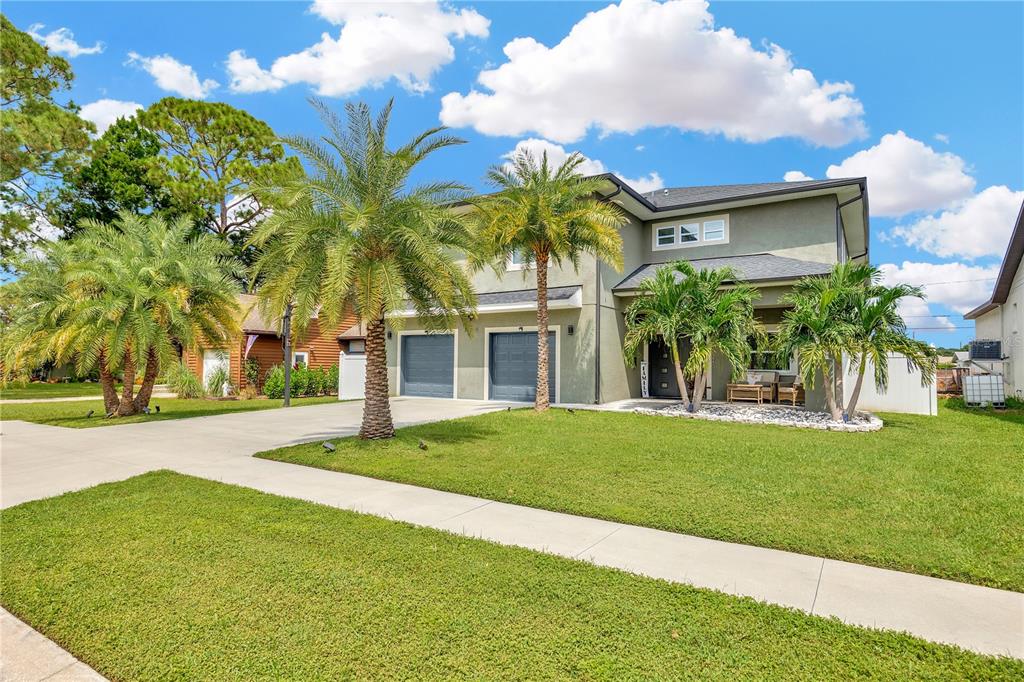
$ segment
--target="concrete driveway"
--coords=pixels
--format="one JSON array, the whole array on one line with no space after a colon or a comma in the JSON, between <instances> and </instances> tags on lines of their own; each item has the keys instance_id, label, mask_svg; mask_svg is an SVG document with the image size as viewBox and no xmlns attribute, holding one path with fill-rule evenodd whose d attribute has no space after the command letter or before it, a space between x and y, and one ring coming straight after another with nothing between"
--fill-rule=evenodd
<instances>
[{"instance_id":1,"label":"concrete driveway","mask_svg":"<svg viewBox=\"0 0 1024 682\"><path fill-rule=\"evenodd\" d=\"M83 429L64 428L17 421L0 422L0 507L6 507L152 471L166 468L197 475L231 466L231 459L248 458L255 452L300 443L357 434L362 416L362 401L357 401L172 420ZM504 403L420 398L393 398L391 405L396 427L473 415L505 408Z\"/></svg>"}]
</instances>

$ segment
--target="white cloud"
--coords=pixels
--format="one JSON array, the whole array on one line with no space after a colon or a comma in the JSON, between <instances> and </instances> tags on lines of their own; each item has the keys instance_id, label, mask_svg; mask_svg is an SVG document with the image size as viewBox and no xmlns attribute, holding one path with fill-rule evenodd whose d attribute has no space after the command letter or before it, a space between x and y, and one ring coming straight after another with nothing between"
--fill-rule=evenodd
<instances>
[{"instance_id":1,"label":"white cloud","mask_svg":"<svg viewBox=\"0 0 1024 682\"><path fill-rule=\"evenodd\" d=\"M156 84L160 89L177 94L183 97L198 99L204 99L213 90L219 86L217 82L211 79L200 80L191 65L183 64L168 54L151 57L146 57L134 52L129 52L128 64L137 64L154 78Z\"/></svg>"},{"instance_id":2,"label":"white cloud","mask_svg":"<svg viewBox=\"0 0 1024 682\"><path fill-rule=\"evenodd\" d=\"M243 50L234 50L229 55L225 65L231 79L229 87L232 92L239 93L248 93L268 91L275 91L285 86L285 82L268 71L261 68L256 59L247 56Z\"/></svg>"},{"instance_id":3,"label":"white cloud","mask_svg":"<svg viewBox=\"0 0 1024 682\"><path fill-rule=\"evenodd\" d=\"M989 266L976 266L958 262L936 264L932 263L904 261L901 265L890 263L879 266L885 283L889 285L900 283L922 286L927 297L926 301L915 299L903 299L900 310L909 327L940 327L950 330L956 326L945 314L933 312L930 305L941 305L962 315L989 299L999 267L998 264Z\"/></svg>"},{"instance_id":4,"label":"white cloud","mask_svg":"<svg viewBox=\"0 0 1024 682\"><path fill-rule=\"evenodd\" d=\"M883 136L877 145L858 152L836 165L830 165L826 171L826 177L835 178L867 176L868 180L871 215L896 217L915 211L934 211L949 206L956 201L971 196L976 180L967 174L964 161L957 155L946 152L937 152L922 142L908 136L902 131Z\"/></svg>"},{"instance_id":5,"label":"white cloud","mask_svg":"<svg viewBox=\"0 0 1024 682\"><path fill-rule=\"evenodd\" d=\"M142 109L144 105L131 101L123 101L111 99L101 99L82 106L79 113L80 117L95 124L98 134L102 133L119 118L127 118L133 116L137 110Z\"/></svg>"},{"instance_id":6,"label":"white cloud","mask_svg":"<svg viewBox=\"0 0 1024 682\"><path fill-rule=\"evenodd\" d=\"M785 182L793 182L814 180L815 179L798 170L786 171L783 178Z\"/></svg>"},{"instance_id":7,"label":"white cloud","mask_svg":"<svg viewBox=\"0 0 1024 682\"><path fill-rule=\"evenodd\" d=\"M105 45L98 41L91 47L84 47L75 40L73 32L67 28L58 28L43 36L40 32L45 26L37 23L30 26L27 31L29 35L42 44L51 52L64 55L73 58L83 55L101 54L105 49Z\"/></svg>"},{"instance_id":8,"label":"white cloud","mask_svg":"<svg viewBox=\"0 0 1024 682\"><path fill-rule=\"evenodd\" d=\"M934 139L945 144L949 143L950 139L948 135L941 133L935 133L933 136Z\"/></svg>"},{"instance_id":9,"label":"white cloud","mask_svg":"<svg viewBox=\"0 0 1024 682\"><path fill-rule=\"evenodd\" d=\"M1013 191L1005 186L992 186L937 215L925 217L907 226L898 226L892 230L893 236L901 238L909 245L942 257L961 256L972 260L988 256L1001 257L1005 251L1012 229L1024 198L1024 191Z\"/></svg>"},{"instance_id":10,"label":"white cloud","mask_svg":"<svg viewBox=\"0 0 1024 682\"><path fill-rule=\"evenodd\" d=\"M299 52L277 58L269 70L262 69L256 61L235 50L229 57L229 72L232 76L232 89L237 92L255 92L278 89L285 84L304 82L314 86L319 95L345 97L367 86L379 86L393 78L409 92L420 93L430 90L430 79L438 69L454 60L455 50L451 39L463 39L469 36L482 38L488 35L490 21L472 8L454 9L435 0L376 4L316 0L310 11L341 27L337 39L324 32L319 42ZM231 65L232 55L235 59L233 70Z\"/></svg>"},{"instance_id":11,"label":"white cloud","mask_svg":"<svg viewBox=\"0 0 1024 682\"><path fill-rule=\"evenodd\" d=\"M810 70L796 67L787 51L773 43L760 50L729 28L716 28L706 3L675 0L661 4L650 0L626 0L585 15L555 47L547 47L531 37L518 37L504 46L507 61L497 68L484 70L477 76L480 87L465 94L453 92L442 97L441 121L449 126L470 126L487 135L522 135L532 132L561 143L579 141L592 127L604 134L615 132L634 133L646 127L659 126L724 135L731 139L758 142L780 137L799 137L818 145L837 146L865 135L862 104L852 96L853 86L847 82L819 82Z\"/></svg>"},{"instance_id":12,"label":"white cloud","mask_svg":"<svg viewBox=\"0 0 1024 682\"><path fill-rule=\"evenodd\" d=\"M511 159L517 154L523 151L529 151L538 159L546 152L549 165L556 166L561 165L572 154L562 146L546 140L535 138L528 138L517 143L515 148L502 156L506 159ZM627 178L616 172L614 173L635 190L642 193L664 188L664 182L658 173L653 171L646 176L635 178ZM584 175L599 175L609 171L603 162L583 156L583 161L576 170Z\"/></svg>"}]
</instances>

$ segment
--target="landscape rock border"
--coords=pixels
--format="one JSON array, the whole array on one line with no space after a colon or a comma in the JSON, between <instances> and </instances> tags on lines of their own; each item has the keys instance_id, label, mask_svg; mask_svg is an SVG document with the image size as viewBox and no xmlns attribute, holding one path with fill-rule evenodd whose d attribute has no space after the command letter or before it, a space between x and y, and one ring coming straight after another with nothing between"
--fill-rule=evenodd
<instances>
[{"instance_id":1,"label":"landscape rock border","mask_svg":"<svg viewBox=\"0 0 1024 682\"><path fill-rule=\"evenodd\" d=\"M872 432L880 430L884 424L881 419L871 413L863 413L854 420L848 423L832 421L827 413L811 411L806 409L775 405L764 406L729 403L704 403L698 412L688 412L679 404L657 409L639 407L635 409L636 413L657 416L750 424L774 425L786 427L843 432Z\"/></svg>"}]
</instances>

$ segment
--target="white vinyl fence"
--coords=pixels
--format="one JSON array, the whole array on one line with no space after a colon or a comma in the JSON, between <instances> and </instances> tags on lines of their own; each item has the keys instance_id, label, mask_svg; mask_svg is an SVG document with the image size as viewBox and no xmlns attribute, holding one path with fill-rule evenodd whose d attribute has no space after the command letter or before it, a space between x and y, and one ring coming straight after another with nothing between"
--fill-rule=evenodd
<instances>
[{"instance_id":1,"label":"white vinyl fence","mask_svg":"<svg viewBox=\"0 0 1024 682\"><path fill-rule=\"evenodd\" d=\"M360 399L364 398L364 388L366 361L366 354L348 354L341 352L339 358L339 383L338 392L339 400Z\"/></svg>"},{"instance_id":2,"label":"white vinyl fence","mask_svg":"<svg viewBox=\"0 0 1024 682\"><path fill-rule=\"evenodd\" d=\"M905 357L899 354L890 354L888 361L889 376L888 387L885 393L878 392L875 387L873 363L869 363L866 369L863 385L856 409L872 412L893 412L930 415L937 415L937 394L935 381L928 385L922 385L920 372L915 368L909 367ZM848 360L844 359L846 374L844 384L844 400L848 401L854 389L857 373L852 371Z\"/></svg>"}]
</instances>

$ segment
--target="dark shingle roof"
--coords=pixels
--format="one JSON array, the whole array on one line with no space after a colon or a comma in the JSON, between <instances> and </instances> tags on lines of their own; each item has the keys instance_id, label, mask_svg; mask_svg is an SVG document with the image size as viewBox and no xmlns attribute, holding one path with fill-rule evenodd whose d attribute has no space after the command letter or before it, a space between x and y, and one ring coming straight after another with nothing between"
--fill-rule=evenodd
<instances>
[{"instance_id":1,"label":"dark shingle roof","mask_svg":"<svg viewBox=\"0 0 1024 682\"><path fill-rule=\"evenodd\" d=\"M689 261L698 269L715 269L728 266L733 268L742 280L750 282L797 279L806 276L827 274L831 269L831 264L807 261L767 254L747 255L700 259ZM655 271L671 263L647 263L636 269L614 287L612 291L627 291L636 289L643 280L654 275Z\"/></svg>"},{"instance_id":2,"label":"dark shingle roof","mask_svg":"<svg viewBox=\"0 0 1024 682\"><path fill-rule=\"evenodd\" d=\"M828 188L857 181L854 179L827 179L802 181L720 185L671 188L661 189L643 194L642 197L657 208L682 206L735 199L766 194Z\"/></svg>"},{"instance_id":3,"label":"dark shingle roof","mask_svg":"<svg viewBox=\"0 0 1024 682\"><path fill-rule=\"evenodd\" d=\"M507 305L536 302L537 296L536 289L525 289L521 290L477 294L478 307L493 305ZM547 289L547 299L549 303L558 301L568 300L582 288L578 285L572 286L555 287ZM415 310L411 303L406 303L406 311Z\"/></svg>"}]
</instances>

